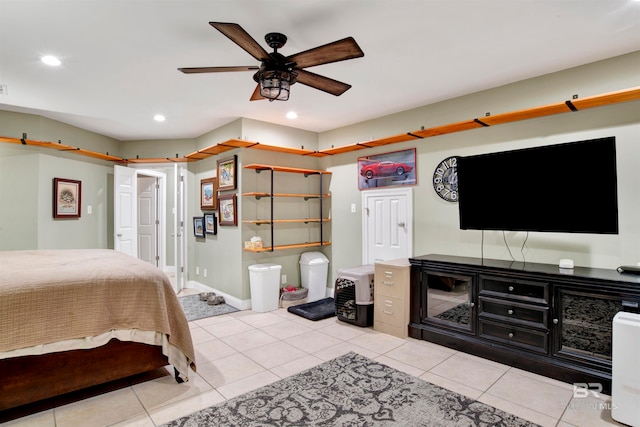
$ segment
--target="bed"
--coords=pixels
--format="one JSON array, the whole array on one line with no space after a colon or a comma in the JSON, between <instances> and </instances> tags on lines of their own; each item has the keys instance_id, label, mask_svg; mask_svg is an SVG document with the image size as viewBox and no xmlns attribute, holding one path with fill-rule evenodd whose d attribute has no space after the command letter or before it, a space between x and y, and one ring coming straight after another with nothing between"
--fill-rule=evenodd
<instances>
[{"instance_id":1,"label":"bed","mask_svg":"<svg viewBox=\"0 0 640 427\"><path fill-rule=\"evenodd\" d=\"M67 250L0 251L0 411L151 370L170 364L174 366L176 381L188 381L190 370L196 371L194 350L188 324L179 302L166 275L156 267L125 254L112 250Z\"/></svg>"}]
</instances>

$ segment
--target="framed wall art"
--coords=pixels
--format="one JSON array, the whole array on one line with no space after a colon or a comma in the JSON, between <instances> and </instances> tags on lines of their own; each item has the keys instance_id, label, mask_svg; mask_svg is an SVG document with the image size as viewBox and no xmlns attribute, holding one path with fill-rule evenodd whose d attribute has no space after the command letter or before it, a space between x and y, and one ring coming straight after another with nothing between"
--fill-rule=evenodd
<instances>
[{"instance_id":1,"label":"framed wall art","mask_svg":"<svg viewBox=\"0 0 640 427\"><path fill-rule=\"evenodd\" d=\"M234 156L223 160L218 160L217 165L218 190L223 191L236 189L236 169L237 157L235 154Z\"/></svg>"},{"instance_id":2,"label":"framed wall art","mask_svg":"<svg viewBox=\"0 0 640 427\"><path fill-rule=\"evenodd\" d=\"M362 190L381 187L417 185L416 162L416 150L414 148L405 150L363 157L359 157L357 165L358 169L358 188Z\"/></svg>"},{"instance_id":3,"label":"framed wall art","mask_svg":"<svg viewBox=\"0 0 640 427\"><path fill-rule=\"evenodd\" d=\"M53 218L81 218L81 181L61 178L53 178Z\"/></svg>"},{"instance_id":4,"label":"framed wall art","mask_svg":"<svg viewBox=\"0 0 640 427\"><path fill-rule=\"evenodd\" d=\"M214 178L201 179L200 192L201 210L205 211L210 210L217 210L217 178Z\"/></svg>"},{"instance_id":5,"label":"framed wall art","mask_svg":"<svg viewBox=\"0 0 640 427\"><path fill-rule=\"evenodd\" d=\"M217 233L217 226L216 217L214 213L205 213L204 216L205 233L208 234L216 235Z\"/></svg>"},{"instance_id":6,"label":"framed wall art","mask_svg":"<svg viewBox=\"0 0 640 427\"><path fill-rule=\"evenodd\" d=\"M197 237L201 237L201 238L205 237L204 217L193 217L194 236L197 238Z\"/></svg>"},{"instance_id":7,"label":"framed wall art","mask_svg":"<svg viewBox=\"0 0 640 427\"><path fill-rule=\"evenodd\" d=\"M235 193L230 195L223 195L219 196L219 224L222 226L237 226L236 205L236 197Z\"/></svg>"}]
</instances>

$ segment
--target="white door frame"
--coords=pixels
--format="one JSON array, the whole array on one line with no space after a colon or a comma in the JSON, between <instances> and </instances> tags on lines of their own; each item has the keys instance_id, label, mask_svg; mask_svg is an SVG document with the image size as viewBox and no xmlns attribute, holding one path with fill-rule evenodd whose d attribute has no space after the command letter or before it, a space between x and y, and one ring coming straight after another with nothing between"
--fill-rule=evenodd
<instances>
[{"instance_id":1,"label":"white door frame","mask_svg":"<svg viewBox=\"0 0 640 427\"><path fill-rule=\"evenodd\" d=\"M369 198L390 197L396 195L403 195L407 197L407 217L404 225L407 235L407 253L409 257L412 256L413 244L413 192L411 187L392 187L394 188L362 191L362 261L363 264L369 264L369 259L370 237L368 234L368 215L367 208Z\"/></svg>"},{"instance_id":2,"label":"white door frame","mask_svg":"<svg viewBox=\"0 0 640 427\"><path fill-rule=\"evenodd\" d=\"M176 286L176 292L182 291L186 286L187 245L186 226L186 215L187 201L186 197L187 181L187 175L185 166L174 164L174 195L173 208L174 218L173 222L174 248L174 254Z\"/></svg>"},{"instance_id":3,"label":"white door frame","mask_svg":"<svg viewBox=\"0 0 640 427\"><path fill-rule=\"evenodd\" d=\"M158 239L160 262L157 266L164 271L166 267L166 217L165 213L166 209L166 173L156 171L149 169L141 169L125 167L114 165L114 173L116 182L115 187L119 186L118 179L119 173L117 172L118 168L129 169L133 169L131 187L131 195L132 199L130 208L133 212L132 233L133 237L131 251L123 251L137 258L137 179L139 175L150 176L158 178L160 188L158 194L158 205L162 207L158 212L158 218L160 225L158 235ZM119 242L122 232L119 228L121 211L119 207L120 203L118 199L118 188L115 188L114 225L114 245L116 250L122 250L119 246Z\"/></svg>"}]
</instances>

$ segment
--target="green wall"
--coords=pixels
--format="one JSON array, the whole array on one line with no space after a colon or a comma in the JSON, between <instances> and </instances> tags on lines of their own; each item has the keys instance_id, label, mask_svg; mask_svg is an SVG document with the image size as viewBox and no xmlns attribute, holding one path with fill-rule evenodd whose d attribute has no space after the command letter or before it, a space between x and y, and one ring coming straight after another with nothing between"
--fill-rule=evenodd
<instances>
[{"instance_id":1,"label":"green wall","mask_svg":"<svg viewBox=\"0 0 640 427\"><path fill-rule=\"evenodd\" d=\"M298 156L251 149L237 149L187 165L188 216L185 227L188 237L188 279L212 287L243 301L250 299L248 269L251 264L272 262L281 264L290 284L299 284L299 251L256 254L242 251L243 242L255 234L262 235L265 230L240 222L257 214L262 208L242 197L241 193L262 185L254 172L241 169L247 163L263 163L297 167L326 169L332 172L329 184L332 245L322 250L330 259L330 284L338 269L362 263L361 211L350 213L351 203L361 208L362 193L357 186L357 157L410 148L417 149L418 184L412 187L414 198L414 255L433 253L480 256L481 232L459 230L456 205L442 200L433 191L431 179L437 163L449 155L467 155L615 135L618 143L618 162L620 235L612 236L530 233L523 252L528 261L555 263L561 258L573 258L577 265L611 268L640 261L640 222L637 215L640 204L640 101L617 105L457 133L321 158ZM453 122L564 101L577 94L580 98L640 86L640 51L596 63L503 86L318 134L247 119L238 119L195 139L156 141L118 141L36 116L0 111L0 136L20 137L26 131L31 139L53 140L126 157L174 157L233 138L297 148L320 149L345 145ZM0 145L0 249L14 249L64 247L112 247L112 164L75 155L10 144ZM234 154L238 156L238 227L218 227L218 235L199 239L193 237L191 217L203 215L199 205L199 181L216 175L216 161ZM51 181L55 176L83 180L83 214L80 220L54 221L51 217ZM505 240L519 260L525 233L486 232L484 238L484 256L510 260ZM561 166L550 161L545 167L549 170L550 182L562 182ZM300 230L284 229L283 238L297 236ZM93 215L86 215L87 202L93 206ZM286 178L281 185L298 185Z\"/></svg>"},{"instance_id":2,"label":"green wall","mask_svg":"<svg viewBox=\"0 0 640 427\"><path fill-rule=\"evenodd\" d=\"M2 201L0 205L0 250L19 249L33 249L38 247L38 209L40 197L38 190L38 165L39 155L37 151L0 143L0 197Z\"/></svg>"},{"instance_id":3,"label":"green wall","mask_svg":"<svg viewBox=\"0 0 640 427\"><path fill-rule=\"evenodd\" d=\"M463 231L459 229L457 205L441 200L432 189L432 177L438 162L451 155L469 155L616 135L618 152L618 186L620 234L613 236L549 233L529 233L524 252L527 261L556 264L561 258L572 258L577 265L610 268L623 264L635 264L640 261L640 224L637 213L640 206L640 167L640 100L611 106L467 131L366 150L367 155L411 148L417 148L418 185L413 187L414 203L413 255L436 253L480 257L482 237L480 231ZM573 94L586 97L640 86L640 52L631 54L453 99L319 134L319 149L343 145L348 141L360 141L441 125L484 116L487 111L495 114L571 100ZM332 270L334 278L337 269L362 263L362 256L360 235L362 192L357 189L357 158L363 150L324 158L323 163L333 174L333 245ZM522 260L520 249L527 233L484 232L484 256L489 258L512 259L504 242L505 237L516 259ZM562 187L562 166L550 162L539 167L549 169L550 191L571 191ZM358 207L358 215L349 214L345 208L354 202ZM499 191L500 183L487 183Z\"/></svg>"},{"instance_id":4,"label":"green wall","mask_svg":"<svg viewBox=\"0 0 640 427\"><path fill-rule=\"evenodd\" d=\"M72 159L53 156L29 147L21 147L2 144L0 148L0 195L5 201L0 209L0 249L5 250L34 249L109 248L109 224L113 224L113 193L109 194L109 184L112 167L85 162L76 156ZM77 219L53 219L53 181L54 177L80 180L82 184L81 217ZM91 206L92 213L88 214L88 206Z\"/></svg>"}]
</instances>

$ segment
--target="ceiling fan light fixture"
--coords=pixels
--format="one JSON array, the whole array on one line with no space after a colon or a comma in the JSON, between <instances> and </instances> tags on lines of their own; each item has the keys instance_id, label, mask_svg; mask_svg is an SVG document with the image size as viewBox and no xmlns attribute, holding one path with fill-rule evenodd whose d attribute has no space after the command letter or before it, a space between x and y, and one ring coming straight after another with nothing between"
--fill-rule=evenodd
<instances>
[{"instance_id":1,"label":"ceiling fan light fixture","mask_svg":"<svg viewBox=\"0 0 640 427\"><path fill-rule=\"evenodd\" d=\"M286 101L289 99L290 87L295 81L295 74L287 71L271 70L273 71L263 71L258 77L260 88L260 95L270 101L278 100L281 101Z\"/></svg>"}]
</instances>

